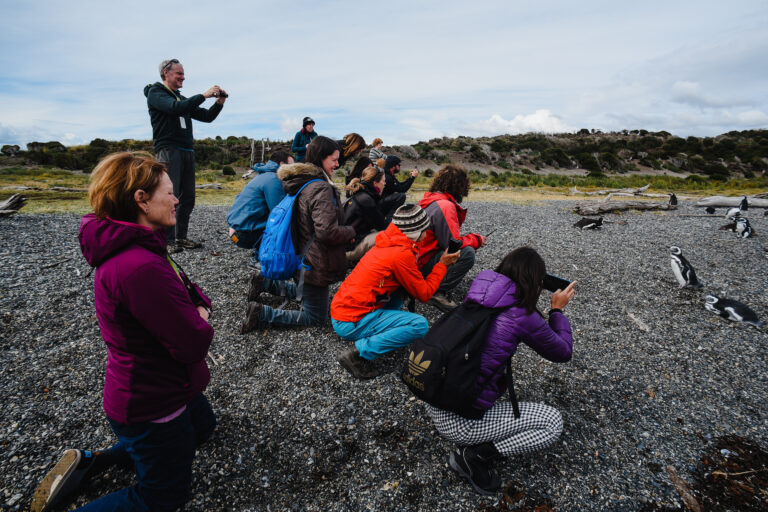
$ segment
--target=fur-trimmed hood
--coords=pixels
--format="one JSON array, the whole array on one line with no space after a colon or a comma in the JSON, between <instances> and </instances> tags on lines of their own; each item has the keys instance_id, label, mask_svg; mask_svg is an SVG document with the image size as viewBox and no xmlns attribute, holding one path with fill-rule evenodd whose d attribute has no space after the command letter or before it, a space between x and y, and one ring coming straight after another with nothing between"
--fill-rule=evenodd
<instances>
[{"instance_id":1,"label":"fur-trimmed hood","mask_svg":"<svg viewBox=\"0 0 768 512\"><path fill-rule=\"evenodd\" d=\"M277 177L282 181L284 190L290 195L294 195L301 187L305 183L310 180L320 178L332 184L323 170L315 165L307 163L295 163L283 165L277 170Z\"/></svg>"}]
</instances>

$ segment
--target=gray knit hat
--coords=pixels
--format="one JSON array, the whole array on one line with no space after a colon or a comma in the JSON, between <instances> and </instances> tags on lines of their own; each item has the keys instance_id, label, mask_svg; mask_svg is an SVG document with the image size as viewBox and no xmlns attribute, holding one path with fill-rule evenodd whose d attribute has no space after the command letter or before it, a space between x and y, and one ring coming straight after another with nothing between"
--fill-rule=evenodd
<instances>
[{"instance_id":1,"label":"gray knit hat","mask_svg":"<svg viewBox=\"0 0 768 512\"><path fill-rule=\"evenodd\" d=\"M417 205L407 204L398 208L392 219L392 223L396 226L409 238L414 241L418 240L422 233L430 227L430 220L422 208Z\"/></svg>"}]
</instances>

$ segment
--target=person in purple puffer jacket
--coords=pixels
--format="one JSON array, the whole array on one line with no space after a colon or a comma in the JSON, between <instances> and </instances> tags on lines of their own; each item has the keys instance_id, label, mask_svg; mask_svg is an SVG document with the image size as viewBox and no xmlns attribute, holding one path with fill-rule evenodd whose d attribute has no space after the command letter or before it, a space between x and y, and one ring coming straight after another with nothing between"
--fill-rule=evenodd
<instances>
[{"instance_id":1,"label":"person in purple puffer jacket","mask_svg":"<svg viewBox=\"0 0 768 512\"><path fill-rule=\"evenodd\" d=\"M574 296L574 282L565 289L554 292L551 299L552 308L546 321L536 308L546 270L544 261L536 251L529 247L520 247L506 255L495 271L485 270L480 272L472 284L465 300L493 308L505 308L497 315L489 329L481 358L481 372L477 382L480 393L474 407L486 411L483 417L477 420L467 419L455 413L426 405L427 411L441 435L460 446L450 454L449 466L472 484L476 491L491 496L500 486L500 478L490 467L490 463L500 455L510 456L530 453L547 447L557 439L562 431L562 419L560 413L552 407L541 403L523 402L519 403L520 417L515 419L512 402L495 402L506 392L507 384L505 366L522 341L544 358L554 362L568 362L572 355L572 336L570 324L562 310Z\"/></svg>"},{"instance_id":2,"label":"person in purple puffer jacket","mask_svg":"<svg viewBox=\"0 0 768 512\"><path fill-rule=\"evenodd\" d=\"M196 447L210 437L216 425L216 419L203 392L211 378L205 359L213 337L213 328L208 324L211 302L167 255L165 230L175 224L177 200L164 165L147 154L126 152L108 155L95 168L88 194L94 213L82 217L79 238L84 258L96 269L94 280L95 308L102 337L107 347L107 358L103 402L108 421L118 440L117 444L103 451L68 449L35 491L31 511L42 511L60 503L91 477L115 465L134 469L138 483L83 506L82 510L176 510L188 500L192 479L192 463Z\"/></svg>"}]
</instances>

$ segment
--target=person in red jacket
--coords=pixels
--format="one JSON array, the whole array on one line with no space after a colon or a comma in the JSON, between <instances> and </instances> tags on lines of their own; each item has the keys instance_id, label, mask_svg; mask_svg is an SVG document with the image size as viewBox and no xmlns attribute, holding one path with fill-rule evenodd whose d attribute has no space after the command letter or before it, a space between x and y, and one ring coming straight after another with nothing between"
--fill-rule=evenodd
<instances>
[{"instance_id":1,"label":"person in red jacket","mask_svg":"<svg viewBox=\"0 0 768 512\"><path fill-rule=\"evenodd\" d=\"M467 210L459 204L468 194L470 183L466 171L458 166L449 165L438 172L430 188L419 203L430 219L431 226L420 245L418 263L423 275L427 275L439 260L443 251L448 248L451 238L461 242L460 255L455 265L449 269L438 290L429 303L445 312L458 306L447 294L454 289L473 266L475 261L475 250L485 245L485 237L474 233L460 235L460 229L466 218Z\"/></svg>"},{"instance_id":2,"label":"person in red jacket","mask_svg":"<svg viewBox=\"0 0 768 512\"><path fill-rule=\"evenodd\" d=\"M400 310L403 303L401 288L424 303L434 294L446 274L448 267L454 264L459 257L459 251L452 254L444 251L427 276L423 277L416 263L417 243L429 226L429 220L423 210L415 205L404 205L396 211L391 224L377 236L375 246L369 250L342 284L332 301L331 310L332 323L336 333L344 339L355 341L355 345L339 355L339 363L358 379L374 378L378 373L366 363L381 355L400 348L425 335L429 327L425 318L420 315Z\"/></svg>"}]
</instances>

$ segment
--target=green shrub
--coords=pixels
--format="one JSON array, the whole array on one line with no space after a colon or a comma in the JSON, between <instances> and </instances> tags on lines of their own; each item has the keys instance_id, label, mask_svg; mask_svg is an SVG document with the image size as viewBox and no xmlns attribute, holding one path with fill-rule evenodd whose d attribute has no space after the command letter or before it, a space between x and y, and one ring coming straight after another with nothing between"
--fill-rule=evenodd
<instances>
[{"instance_id":1,"label":"green shrub","mask_svg":"<svg viewBox=\"0 0 768 512\"><path fill-rule=\"evenodd\" d=\"M236 174L232 166L226 165L222 167L222 174L226 176L233 176Z\"/></svg>"}]
</instances>

